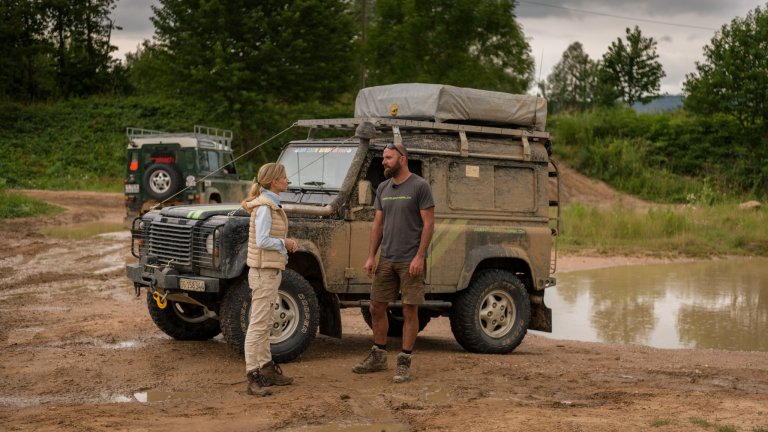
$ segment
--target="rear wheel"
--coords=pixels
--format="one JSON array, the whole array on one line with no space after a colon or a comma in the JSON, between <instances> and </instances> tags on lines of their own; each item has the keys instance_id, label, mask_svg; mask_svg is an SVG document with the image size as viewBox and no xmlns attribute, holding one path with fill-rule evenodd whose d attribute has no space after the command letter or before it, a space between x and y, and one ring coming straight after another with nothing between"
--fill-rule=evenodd
<instances>
[{"instance_id":1,"label":"rear wheel","mask_svg":"<svg viewBox=\"0 0 768 432\"><path fill-rule=\"evenodd\" d=\"M165 308L160 308L154 299L151 290L147 290L147 303L150 316L158 328L171 337L178 340L207 340L216 336L221 332L220 328L219 321L206 315L205 311L202 307L188 303L184 303L172 301L167 301Z\"/></svg>"},{"instance_id":2,"label":"rear wheel","mask_svg":"<svg viewBox=\"0 0 768 432\"><path fill-rule=\"evenodd\" d=\"M319 321L319 307L315 293L310 284L298 273L287 268L283 273L273 313L273 325L270 338L272 357L275 362L284 363L296 359L307 349L317 332ZM243 277L230 287L224 297L220 308L221 326L225 341L236 352L243 353L246 333L248 328L251 302L251 292L247 277Z\"/></svg>"},{"instance_id":3,"label":"rear wheel","mask_svg":"<svg viewBox=\"0 0 768 432\"><path fill-rule=\"evenodd\" d=\"M475 276L467 289L459 294L454 302L450 317L451 329L458 343L469 352L501 354L513 351L522 341L527 332L531 315L531 307L526 289L522 282L510 272L496 269L482 271Z\"/></svg>"},{"instance_id":4,"label":"rear wheel","mask_svg":"<svg viewBox=\"0 0 768 432\"><path fill-rule=\"evenodd\" d=\"M404 319L401 309L387 308L388 328L388 337L401 337L403 332ZM419 321L419 327L418 331L420 332L424 329L431 319L431 318L427 311L423 309L419 309L418 313ZM372 328L372 317L368 307L361 307L361 312L362 316L369 328Z\"/></svg>"}]
</instances>

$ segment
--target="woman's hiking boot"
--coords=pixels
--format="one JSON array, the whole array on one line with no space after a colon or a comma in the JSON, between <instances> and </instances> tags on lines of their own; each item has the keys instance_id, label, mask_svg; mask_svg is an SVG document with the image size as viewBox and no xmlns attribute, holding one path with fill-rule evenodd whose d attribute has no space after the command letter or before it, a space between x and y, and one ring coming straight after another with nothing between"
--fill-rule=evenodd
<instances>
[{"instance_id":1,"label":"woman's hiking boot","mask_svg":"<svg viewBox=\"0 0 768 432\"><path fill-rule=\"evenodd\" d=\"M264 383L268 386L274 385L278 386L282 386L289 385L293 382L293 378L283 375L281 368L276 364L272 360L260 369L260 375L263 377Z\"/></svg>"},{"instance_id":2,"label":"woman's hiking boot","mask_svg":"<svg viewBox=\"0 0 768 432\"><path fill-rule=\"evenodd\" d=\"M250 395L258 396L262 397L271 395L272 391L265 385L263 377L260 373L259 369L248 372L247 375L248 380L247 393Z\"/></svg>"}]
</instances>

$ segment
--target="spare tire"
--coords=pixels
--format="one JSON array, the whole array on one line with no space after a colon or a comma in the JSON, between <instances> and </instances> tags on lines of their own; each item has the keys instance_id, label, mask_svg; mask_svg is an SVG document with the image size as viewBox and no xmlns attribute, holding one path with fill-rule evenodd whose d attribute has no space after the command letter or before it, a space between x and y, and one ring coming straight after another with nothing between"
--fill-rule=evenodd
<instances>
[{"instance_id":1,"label":"spare tire","mask_svg":"<svg viewBox=\"0 0 768 432\"><path fill-rule=\"evenodd\" d=\"M148 196L159 201L163 201L171 197L178 192L182 184L181 176L177 167L173 164L156 163L149 166L145 171L142 178L142 185Z\"/></svg>"}]
</instances>

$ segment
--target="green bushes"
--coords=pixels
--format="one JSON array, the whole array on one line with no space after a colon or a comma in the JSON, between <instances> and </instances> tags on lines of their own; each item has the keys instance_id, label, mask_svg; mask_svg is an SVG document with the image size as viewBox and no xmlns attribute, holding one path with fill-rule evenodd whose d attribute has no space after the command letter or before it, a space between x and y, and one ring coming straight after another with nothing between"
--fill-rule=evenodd
<instances>
[{"instance_id":1,"label":"green bushes","mask_svg":"<svg viewBox=\"0 0 768 432\"><path fill-rule=\"evenodd\" d=\"M693 197L707 196L714 201L726 196L764 196L768 180L768 139L760 136L757 130L743 129L731 118L717 115L709 117L692 116L682 111L659 114L637 114L628 107L610 110L598 110L582 114L553 116L549 125L555 139L556 154L583 173L605 181L623 192L637 195L648 200L671 203L687 203Z\"/></svg>"}]
</instances>

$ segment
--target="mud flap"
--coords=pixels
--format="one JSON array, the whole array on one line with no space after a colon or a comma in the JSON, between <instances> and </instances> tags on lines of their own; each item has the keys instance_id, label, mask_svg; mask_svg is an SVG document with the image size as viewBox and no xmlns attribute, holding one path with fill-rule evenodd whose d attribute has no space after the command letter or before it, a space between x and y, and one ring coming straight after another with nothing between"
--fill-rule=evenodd
<instances>
[{"instance_id":1,"label":"mud flap","mask_svg":"<svg viewBox=\"0 0 768 432\"><path fill-rule=\"evenodd\" d=\"M552 310L544 304L543 293L541 295L530 295L531 311L531 318L529 326L529 329L552 333Z\"/></svg>"}]
</instances>

